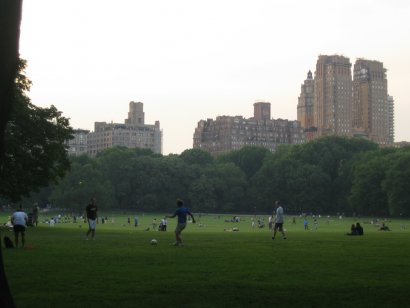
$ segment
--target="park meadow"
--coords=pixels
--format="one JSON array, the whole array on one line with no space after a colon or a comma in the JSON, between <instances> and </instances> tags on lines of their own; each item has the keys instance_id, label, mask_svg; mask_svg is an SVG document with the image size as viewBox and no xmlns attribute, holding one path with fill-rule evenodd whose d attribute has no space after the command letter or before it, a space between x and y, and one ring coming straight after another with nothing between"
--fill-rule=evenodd
<instances>
[{"instance_id":1,"label":"park meadow","mask_svg":"<svg viewBox=\"0 0 410 308\"><path fill-rule=\"evenodd\" d=\"M2 249L7 279L17 307L262 307L376 307L409 307L410 271L408 264L410 250L409 221L394 219L385 221L392 231L378 231L378 224L382 222L372 218L330 217L317 217L317 224L309 217L309 230L304 229L302 217L286 216L285 227L288 239L284 240L278 235L273 242L267 222L268 215L240 215L240 222L232 222L233 215L196 214L197 224L189 223L182 235L184 247L173 247L176 219L168 219L168 231L160 232L152 224L155 217L158 223L165 214L146 214L138 213L139 225L134 227L134 214L118 214L107 213L107 220L97 225L96 240L84 240L88 225L80 219L75 222L58 223L51 227L45 222L48 217L41 215L38 227L28 227L26 234L26 248ZM351 224L359 221L364 226L364 236L346 236ZM264 228L252 227L252 219L264 218ZM13 239L13 233L2 227L2 237L7 235ZM7 213L2 213L0 219L7 221ZM157 245L150 245L151 239L157 239Z\"/></svg>"}]
</instances>

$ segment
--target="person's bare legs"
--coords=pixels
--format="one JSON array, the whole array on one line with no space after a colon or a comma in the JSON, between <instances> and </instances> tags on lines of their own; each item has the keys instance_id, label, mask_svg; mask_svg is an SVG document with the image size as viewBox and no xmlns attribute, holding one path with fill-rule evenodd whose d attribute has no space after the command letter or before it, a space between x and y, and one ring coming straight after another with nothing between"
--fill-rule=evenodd
<instances>
[{"instance_id":1,"label":"person's bare legs","mask_svg":"<svg viewBox=\"0 0 410 308\"><path fill-rule=\"evenodd\" d=\"M181 233L182 232L175 232L176 244L177 245L178 245L182 244Z\"/></svg>"},{"instance_id":2,"label":"person's bare legs","mask_svg":"<svg viewBox=\"0 0 410 308\"><path fill-rule=\"evenodd\" d=\"M15 232L15 243L16 249L18 246L18 234L19 233Z\"/></svg>"}]
</instances>

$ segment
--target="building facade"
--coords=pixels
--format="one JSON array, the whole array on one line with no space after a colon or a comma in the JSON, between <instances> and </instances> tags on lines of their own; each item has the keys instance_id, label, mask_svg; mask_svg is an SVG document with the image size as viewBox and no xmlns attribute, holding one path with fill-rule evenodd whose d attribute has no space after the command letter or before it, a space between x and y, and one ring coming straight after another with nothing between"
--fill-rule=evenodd
<instances>
[{"instance_id":1,"label":"building facade","mask_svg":"<svg viewBox=\"0 0 410 308\"><path fill-rule=\"evenodd\" d=\"M337 55L330 56L320 55L317 61L314 79L313 80L310 71L307 78L302 85L297 107L298 119L305 132L307 140L329 135L364 137L382 146L391 146L394 142L394 98L388 95L387 86L386 70L381 62L362 59L357 59L354 66L352 80L351 65L349 58Z\"/></svg>"},{"instance_id":2,"label":"building facade","mask_svg":"<svg viewBox=\"0 0 410 308\"><path fill-rule=\"evenodd\" d=\"M99 152L106 149L117 146L121 146L129 148L151 149L155 153L162 154L162 131L160 128L160 122L156 121L154 125L145 124L145 115L143 111L143 104L140 102L130 102L129 107L128 118L124 120L124 124L118 123L96 122L94 124L94 132L89 133L88 138L88 154L94 156Z\"/></svg>"},{"instance_id":3,"label":"building facade","mask_svg":"<svg viewBox=\"0 0 410 308\"><path fill-rule=\"evenodd\" d=\"M300 144L305 142L305 136L299 122L280 119L275 120L271 118L271 107L270 103L264 102L258 102L254 104L254 117L247 119L242 116L219 116L215 119L200 120L194 132L193 147L204 150L214 155L222 154L233 150L237 150L245 146L259 146L267 148L271 151L275 151L278 145L285 144Z\"/></svg>"},{"instance_id":4,"label":"building facade","mask_svg":"<svg viewBox=\"0 0 410 308\"><path fill-rule=\"evenodd\" d=\"M394 142L393 144L393 147L398 148L410 147L410 142L408 141L402 141L398 142Z\"/></svg>"},{"instance_id":5,"label":"building facade","mask_svg":"<svg viewBox=\"0 0 410 308\"><path fill-rule=\"evenodd\" d=\"M390 143L394 145L395 139L394 118L394 100L393 96L388 95L387 99L388 103L389 121L389 133Z\"/></svg>"},{"instance_id":6,"label":"building facade","mask_svg":"<svg viewBox=\"0 0 410 308\"><path fill-rule=\"evenodd\" d=\"M317 61L314 82L314 92L313 123L317 130L317 137L329 135L352 136L351 112L352 100L352 85L351 64L349 58L337 55L330 56L324 55L320 55Z\"/></svg>"},{"instance_id":7,"label":"building facade","mask_svg":"<svg viewBox=\"0 0 410 308\"><path fill-rule=\"evenodd\" d=\"M87 154L88 148L88 135L90 131L89 130L79 129L75 129L74 132L73 136L74 138L68 141L68 154L71 156L79 156L85 154Z\"/></svg>"},{"instance_id":8,"label":"building facade","mask_svg":"<svg viewBox=\"0 0 410 308\"><path fill-rule=\"evenodd\" d=\"M362 59L358 59L355 63L353 73L353 88L352 121L353 134L356 136L363 136L376 143L382 146L393 145L394 133L393 100L388 98L386 71L381 62Z\"/></svg>"},{"instance_id":9,"label":"building facade","mask_svg":"<svg viewBox=\"0 0 410 308\"><path fill-rule=\"evenodd\" d=\"M301 93L298 99L297 112L297 119L300 123L304 130L305 134L307 140L311 140L315 138L317 130L314 124L314 95L315 91L314 85L314 81L311 70L307 73L307 78L301 86Z\"/></svg>"}]
</instances>

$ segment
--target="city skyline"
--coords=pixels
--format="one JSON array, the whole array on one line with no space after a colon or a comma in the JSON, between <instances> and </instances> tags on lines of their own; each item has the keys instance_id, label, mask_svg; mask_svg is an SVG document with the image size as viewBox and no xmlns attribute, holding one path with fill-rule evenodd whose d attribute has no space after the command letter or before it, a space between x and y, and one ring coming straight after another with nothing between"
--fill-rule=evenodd
<instances>
[{"instance_id":1,"label":"city skyline","mask_svg":"<svg viewBox=\"0 0 410 308\"><path fill-rule=\"evenodd\" d=\"M39 106L55 105L67 117L74 128L93 130L94 121L121 123L129 101L143 102L148 122L160 121L163 132L163 154L178 153L193 146L193 134L198 121L223 115L252 117L249 105L259 100L272 103L272 118L296 120L300 87L310 69L314 73L318 56L339 54L349 58L352 63L358 58L380 61L387 70L388 94L395 98L395 141L410 140L410 95L406 88L410 75L410 22L407 17L410 13L410 4L402 0L384 1L333 1L315 0L308 3L301 1L272 2L268 1L213 1L201 2L180 0L174 1L121 1L120 5L114 6L111 1L57 1L44 0L40 2L24 1L20 46L20 56L28 61L27 75L33 82L32 90L29 94L33 103Z\"/></svg>"}]
</instances>

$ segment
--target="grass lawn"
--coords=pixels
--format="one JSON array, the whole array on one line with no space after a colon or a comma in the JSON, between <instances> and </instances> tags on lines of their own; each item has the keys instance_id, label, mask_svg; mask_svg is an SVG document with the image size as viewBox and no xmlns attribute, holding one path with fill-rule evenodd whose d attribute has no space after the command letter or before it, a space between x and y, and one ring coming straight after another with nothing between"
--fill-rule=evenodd
<instances>
[{"instance_id":1,"label":"grass lawn","mask_svg":"<svg viewBox=\"0 0 410 308\"><path fill-rule=\"evenodd\" d=\"M173 247L175 219L169 219L168 232L160 232L152 229L151 222L155 216L159 221L162 215L139 215L140 225L135 229L132 214L130 227L126 215L116 215L112 224L112 217L108 217L108 223L98 225L94 241L83 239L88 226L83 223L58 223L53 228L42 222L38 227L28 227L26 248L2 249L6 273L17 307L267 307L279 306L286 307L404 307L409 306L410 274L410 231L399 227L410 222L394 220L386 224L394 231L388 232L378 231L376 226L368 223L369 219L360 219L366 234L362 237L353 237L344 235L356 220L351 218L335 219L320 218L317 230L304 231L302 219L298 217L294 225L288 216L285 224L288 240L282 240L279 235L273 242L268 227L252 229L250 216L243 216L240 223L224 222L232 216L201 215L200 223L189 225L182 235L185 247ZM12 232L3 229L2 235L14 236ZM158 239L158 245L149 245L152 238ZM234 227L239 228L239 232L223 231ZM0 221L7 221L4 213Z\"/></svg>"}]
</instances>

